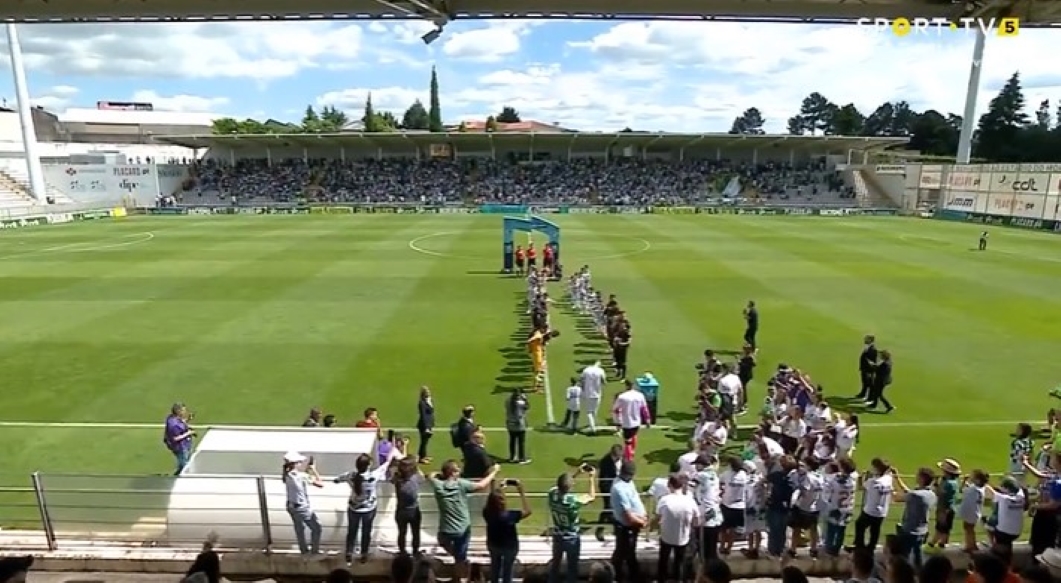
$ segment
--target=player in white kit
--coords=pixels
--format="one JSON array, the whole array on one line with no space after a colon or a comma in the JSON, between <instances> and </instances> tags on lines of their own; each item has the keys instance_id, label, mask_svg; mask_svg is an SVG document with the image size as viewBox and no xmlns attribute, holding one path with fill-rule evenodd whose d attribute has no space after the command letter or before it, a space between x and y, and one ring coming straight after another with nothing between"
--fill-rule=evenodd
<instances>
[{"instance_id":1,"label":"player in white kit","mask_svg":"<svg viewBox=\"0 0 1061 583\"><path fill-rule=\"evenodd\" d=\"M597 433L596 419L599 409L604 386L607 376L599 360L593 364L587 367L581 372L580 382L582 389L583 409L589 424L590 433Z\"/></svg>"}]
</instances>

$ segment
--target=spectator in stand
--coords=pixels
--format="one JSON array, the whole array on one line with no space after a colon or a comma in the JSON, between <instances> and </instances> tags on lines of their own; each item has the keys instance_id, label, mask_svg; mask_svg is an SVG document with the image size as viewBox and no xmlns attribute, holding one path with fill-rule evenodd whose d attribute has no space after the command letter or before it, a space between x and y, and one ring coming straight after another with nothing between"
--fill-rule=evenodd
<instances>
[{"instance_id":1,"label":"spectator in stand","mask_svg":"<svg viewBox=\"0 0 1061 583\"><path fill-rule=\"evenodd\" d=\"M485 477L474 482L461 478L461 468L456 460L448 460L443 465L439 473L428 479L435 497L439 515L438 538L439 545L455 560L455 581L459 582L468 576L467 558L471 534L471 522L468 496L473 493L485 492L489 489L500 468L494 464Z\"/></svg>"},{"instance_id":2,"label":"spectator in stand","mask_svg":"<svg viewBox=\"0 0 1061 583\"><path fill-rule=\"evenodd\" d=\"M548 491L547 498L551 518L552 556L550 576L550 583L560 583L560 574L565 554L567 559L565 583L575 583L579 576L579 562L581 547L581 509L595 500L597 494L594 467L584 464L572 475L565 472L557 478L556 486ZM574 478L584 473L589 479L589 493L580 495L573 493Z\"/></svg>"},{"instance_id":3,"label":"spectator in stand","mask_svg":"<svg viewBox=\"0 0 1061 583\"><path fill-rule=\"evenodd\" d=\"M356 423L355 427L360 428L373 428L379 430L381 427L379 419L378 410L372 406L364 410L363 419Z\"/></svg>"},{"instance_id":4,"label":"spectator in stand","mask_svg":"<svg viewBox=\"0 0 1061 583\"><path fill-rule=\"evenodd\" d=\"M395 491L396 501L395 519L398 530L397 541L399 552L403 554L407 553L406 541L411 532L411 545L413 555L419 557L421 553L421 535L422 513L419 502L419 494L424 478L418 467L416 460L407 457L399 461L392 479Z\"/></svg>"},{"instance_id":5,"label":"spectator in stand","mask_svg":"<svg viewBox=\"0 0 1061 583\"><path fill-rule=\"evenodd\" d=\"M617 480L613 483L610 494L611 498L616 541L611 561L616 573L617 582L626 580L637 582L641 579L640 566L636 557L637 543L641 531L647 524L648 517L638 491L633 482L636 471L634 462L627 460L622 463Z\"/></svg>"},{"instance_id":6,"label":"spectator in stand","mask_svg":"<svg viewBox=\"0 0 1061 583\"><path fill-rule=\"evenodd\" d=\"M639 207L708 204L814 203L837 204L852 196L853 189L844 183L843 177L820 161L794 165L771 162L757 163L721 160L664 160L575 158L529 164L480 158L459 158L454 160L391 158L362 160L346 159L284 160L242 159L230 164L208 159L196 166L198 201L208 200L249 202L309 200L315 202L398 203L439 204L462 202L520 204L596 204Z\"/></svg>"},{"instance_id":7,"label":"spectator in stand","mask_svg":"<svg viewBox=\"0 0 1061 583\"><path fill-rule=\"evenodd\" d=\"M487 548L490 555L490 583L513 583L513 569L519 550L519 541L517 525L532 513L523 485L519 480L505 480L504 486L515 488L519 496L520 510L512 510L507 507L504 490L496 489L489 495L483 511L487 534Z\"/></svg>"}]
</instances>

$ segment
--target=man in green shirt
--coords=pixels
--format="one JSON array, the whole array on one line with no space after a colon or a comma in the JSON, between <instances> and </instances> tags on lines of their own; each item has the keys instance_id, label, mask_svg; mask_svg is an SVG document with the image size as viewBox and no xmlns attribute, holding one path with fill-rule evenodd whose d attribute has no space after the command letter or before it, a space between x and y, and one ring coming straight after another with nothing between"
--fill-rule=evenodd
<instances>
[{"instance_id":1,"label":"man in green shirt","mask_svg":"<svg viewBox=\"0 0 1061 583\"><path fill-rule=\"evenodd\" d=\"M584 506L593 502L596 497L596 482L594 478L595 470L592 466L583 465L572 475L565 472L558 477L556 486L549 490L547 497L552 523L552 559L549 583L560 583L561 564L566 553L567 556L566 583L578 582L580 550L580 511ZM572 492L575 478L582 474L588 475L589 493L580 495Z\"/></svg>"},{"instance_id":2,"label":"man in green shirt","mask_svg":"<svg viewBox=\"0 0 1061 583\"><path fill-rule=\"evenodd\" d=\"M439 522L437 537L439 545L454 558L457 581L467 579L468 567L467 558L471 535L471 522L468 495L488 491L501 467L495 464L484 478L474 481L460 478L461 470L459 463L455 460L448 460L443 465L440 472L431 476L429 480L438 508Z\"/></svg>"}]
</instances>

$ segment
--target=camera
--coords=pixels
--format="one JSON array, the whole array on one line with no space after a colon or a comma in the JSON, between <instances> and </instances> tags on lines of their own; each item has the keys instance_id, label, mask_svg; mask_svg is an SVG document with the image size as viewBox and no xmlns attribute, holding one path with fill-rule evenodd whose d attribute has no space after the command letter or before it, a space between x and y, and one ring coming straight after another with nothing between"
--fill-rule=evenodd
<instances>
[{"instance_id":1,"label":"camera","mask_svg":"<svg viewBox=\"0 0 1061 583\"><path fill-rule=\"evenodd\" d=\"M505 487L518 487L520 484L519 480L511 478L507 479L503 483Z\"/></svg>"}]
</instances>

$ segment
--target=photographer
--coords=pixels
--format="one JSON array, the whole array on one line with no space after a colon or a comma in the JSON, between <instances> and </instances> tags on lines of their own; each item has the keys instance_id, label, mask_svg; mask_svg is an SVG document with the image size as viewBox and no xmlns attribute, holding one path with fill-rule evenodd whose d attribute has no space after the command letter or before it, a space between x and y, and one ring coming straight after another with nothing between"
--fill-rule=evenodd
<instances>
[{"instance_id":1,"label":"photographer","mask_svg":"<svg viewBox=\"0 0 1061 583\"><path fill-rule=\"evenodd\" d=\"M175 403L171 408L171 414L166 418L164 431L163 442L176 459L176 466L174 474L179 476L190 460L194 437L198 434L188 425L193 417L182 403Z\"/></svg>"},{"instance_id":2,"label":"photographer","mask_svg":"<svg viewBox=\"0 0 1061 583\"><path fill-rule=\"evenodd\" d=\"M503 489L495 489L488 497L483 512L483 517L486 523L487 539L487 548L490 555L490 583L513 583L513 567L519 551L519 542L517 528L519 522L532 514L522 482L514 479L507 479L502 487L515 488L519 495L521 510L508 510Z\"/></svg>"},{"instance_id":3,"label":"photographer","mask_svg":"<svg viewBox=\"0 0 1061 583\"><path fill-rule=\"evenodd\" d=\"M552 560L550 570L550 583L560 583L561 562L567 554L566 583L575 583L579 578L579 562L581 545L580 528L580 512L583 507L593 502L597 495L595 469L587 464L582 464L573 476L565 472L557 478L556 486L549 490L547 497L552 523L551 533L552 539ZM573 493L574 478L583 474L587 475L589 484L589 493L580 495Z\"/></svg>"},{"instance_id":4,"label":"photographer","mask_svg":"<svg viewBox=\"0 0 1061 583\"><path fill-rule=\"evenodd\" d=\"M304 555L311 554L318 554L322 532L322 527L310 504L307 488L307 484L319 488L324 487L317 472L312 458L308 458L297 452L289 452L284 457L282 476L286 491L286 509L292 520L300 552ZM307 527L310 532L310 542L307 546L305 534Z\"/></svg>"}]
</instances>

